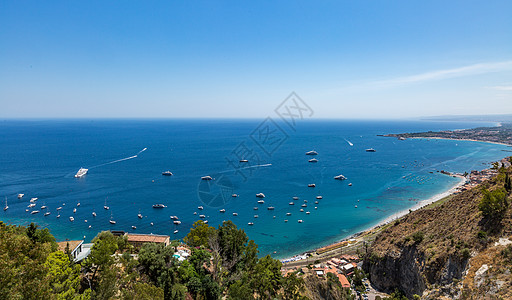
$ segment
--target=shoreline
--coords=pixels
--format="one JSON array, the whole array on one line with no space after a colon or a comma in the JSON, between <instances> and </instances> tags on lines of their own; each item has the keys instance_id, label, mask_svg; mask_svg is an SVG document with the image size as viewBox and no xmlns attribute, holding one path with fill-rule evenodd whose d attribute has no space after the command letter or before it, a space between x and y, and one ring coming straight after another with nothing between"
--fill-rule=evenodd
<instances>
[{"instance_id":1,"label":"shoreline","mask_svg":"<svg viewBox=\"0 0 512 300\"><path fill-rule=\"evenodd\" d=\"M466 178L464 176L453 174L447 176L455 177L459 178L459 182L458 182L447 190L439 193L427 199L421 200L413 206L407 209L402 210L395 213L383 219L372 225L370 225L364 229L357 232L351 235L341 239L333 243L327 244L321 247L326 247L349 241L355 239L359 238L372 231L388 224L395 220L400 218L406 215L412 211L420 209L454 194L460 187L464 186L466 182ZM315 253L319 248L308 250L290 257L279 259L283 264L283 267L286 267L285 263L296 261L304 260L307 254L311 253ZM293 260L299 257L305 257L302 259Z\"/></svg>"},{"instance_id":2,"label":"shoreline","mask_svg":"<svg viewBox=\"0 0 512 300\"><path fill-rule=\"evenodd\" d=\"M472 139L460 139L454 138L436 137L408 137L408 139L434 139L445 140L460 141L464 141L479 142L493 144L502 145L512 147L512 144L504 143L501 142L487 141Z\"/></svg>"}]
</instances>

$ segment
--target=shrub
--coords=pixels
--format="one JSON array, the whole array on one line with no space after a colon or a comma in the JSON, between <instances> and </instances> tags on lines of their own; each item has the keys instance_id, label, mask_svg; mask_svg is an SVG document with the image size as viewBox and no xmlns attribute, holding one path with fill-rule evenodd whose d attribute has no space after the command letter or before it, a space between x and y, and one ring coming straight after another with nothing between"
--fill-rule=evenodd
<instances>
[{"instance_id":1,"label":"shrub","mask_svg":"<svg viewBox=\"0 0 512 300\"><path fill-rule=\"evenodd\" d=\"M464 248L463 250L462 248L461 255L462 259L466 260L470 258L471 254L470 250L468 248Z\"/></svg>"},{"instance_id":2,"label":"shrub","mask_svg":"<svg viewBox=\"0 0 512 300\"><path fill-rule=\"evenodd\" d=\"M487 217L502 217L508 206L508 203L506 197L506 193L504 189L498 189L493 191L489 191L485 189L482 191L484 195L481 200L479 204L479 210L482 211L483 215Z\"/></svg>"},{"instance_id":3,"label":"shrub","mask_svg":"<svg viewBox=\"0 0 512 300\"><path fill-rule=\"evenodd\" d=\"M415 243L421 243L423 241L424 237L424 236L423 232L419 231L417 232L416 232L412 235L412 239L413 239Z\"/></svg>"}]
</instances>

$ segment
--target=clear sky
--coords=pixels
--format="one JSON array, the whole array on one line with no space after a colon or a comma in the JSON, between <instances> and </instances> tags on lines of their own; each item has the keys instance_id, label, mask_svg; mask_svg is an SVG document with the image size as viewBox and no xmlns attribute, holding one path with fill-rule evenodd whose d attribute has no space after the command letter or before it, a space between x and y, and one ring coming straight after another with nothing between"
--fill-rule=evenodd
<instances>
[{"instance_id":1,"label":"clear sky","mask_svg":"<svg viewBox=\"0 0 512 300\"><path fill-rule=\"evenodd\" d=\"M268 116L293 90L309 104L318 118L404 118L435 115L512 113L512 1L245 1L0 1L0 118L150 118L207 117L256 118Z\"/></svg>"}]
</instances>

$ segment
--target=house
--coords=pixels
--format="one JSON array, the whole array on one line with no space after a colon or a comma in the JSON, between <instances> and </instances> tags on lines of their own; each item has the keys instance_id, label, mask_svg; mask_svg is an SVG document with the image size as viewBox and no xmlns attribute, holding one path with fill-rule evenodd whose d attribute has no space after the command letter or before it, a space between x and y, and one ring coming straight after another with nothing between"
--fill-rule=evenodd
<instances>
[{"instance_id":1,"label":"house","mask_svg":"<svg viewBox=\"0 0 512 300\"><path fill-rule=\"evenodd\" d=\"M337 274L337 276L343 288L350 288L350 284L347 278L342 274Z\"/></svg>"},{"instance_id":2,"label":"house","mask_svg":"<svg viewBox=\"0 0 512 300\"><path fill-rule=\"evenodd\" d=\"M170 243L170 236L165 235L147 234L140 234L126 233L125 235L127 239L127 242L132 245L136 248L140 248L143 244L147 243L151 243L164 244L164 246L168 246Z\"/></svg>"},{"instance_id":3,"label":"house","mask_svg":"<svg viewBox=\"0 0 512 300\"><path fill-rule=\"evenodd\" d=\"M87 257L90 252L90 248L92 247L92 244L85 244L84 245L83 240L76 240L72 241L68 241L58 242L58 249L63 252L65 253L66 252L66 248L69 248L70 253L73 260L73 261L77 262L82 260Z\"/></svg>"}]
</instances>

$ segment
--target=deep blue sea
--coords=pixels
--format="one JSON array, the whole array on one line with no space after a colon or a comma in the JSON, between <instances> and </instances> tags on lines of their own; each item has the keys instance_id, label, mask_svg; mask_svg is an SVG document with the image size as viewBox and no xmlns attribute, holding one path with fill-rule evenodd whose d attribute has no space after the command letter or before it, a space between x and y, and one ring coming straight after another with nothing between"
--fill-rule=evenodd
<instances>
[{"instance_id":1,"label":"deep blue sea","mask_svg":"<svg viewBox=\"0 0 512 300\"><path fill-rule=\"evenodd\" d=\"M213 227L229 219L244 230L259 245L260 255L275 253L275 257L286 257L339 240L375 224L389 216L448 189L457 183L457 179L435 172L441 170L460 172L487 168L491 162L509 155L510 147L478 142L418 139L401 140L376 136L380 134L468 128L490 124L477 123L404 121L302 121L293 126L268 120L44 120L40 121L10 120L0 122L0 194L3 208L6 196L10 209L0 212L0 221L25 225L31 222L48 227L58 240L81 239L90 240L101 230L124 230L129 232L167 234L176 239L182 239L202 213ZM305 152L316 149L318 162L311 164ZM73 178L80 167L89 168L89 173L82 178ZM26 212L31 197L38 197L36 207ZM255 193L265 193L264 204L259 204ZM171 215L179 217L182 225L173 225ZM341 173L348 179L340 182L332 178ZM171 170L174 176L161 176L162 171ZM162 209L151 208L156 203L167 205ZM213 176L213 181L200 180L205 175ZM108 222L112 217L117 222L114 226ZM377 152L365 152L366 148L374 148ZM16 199L19 193L26 194L22 199ZM239 159L248 159L247 163L240 163ZM102 209L106 202L110 209ZM36 208L40 213L30 214ZM323 197L315 204L319 195ZM45 211L52 213L44 217Z\"/></svg>"}]
</instances>

